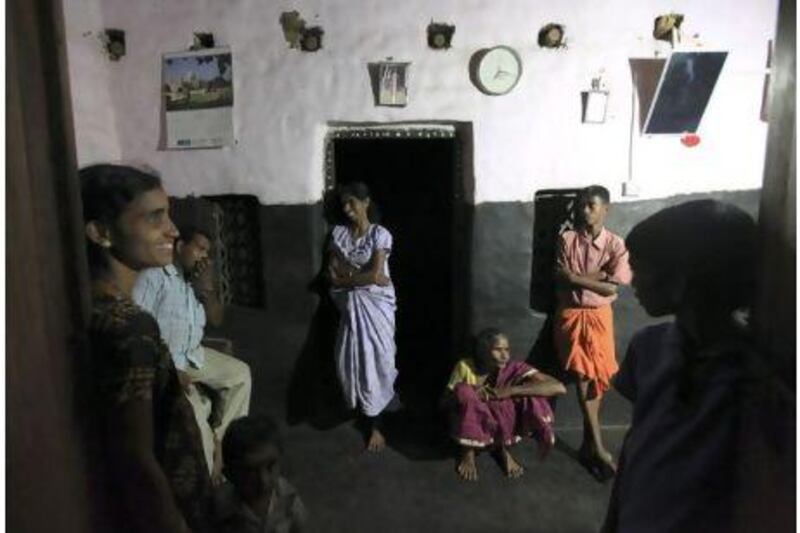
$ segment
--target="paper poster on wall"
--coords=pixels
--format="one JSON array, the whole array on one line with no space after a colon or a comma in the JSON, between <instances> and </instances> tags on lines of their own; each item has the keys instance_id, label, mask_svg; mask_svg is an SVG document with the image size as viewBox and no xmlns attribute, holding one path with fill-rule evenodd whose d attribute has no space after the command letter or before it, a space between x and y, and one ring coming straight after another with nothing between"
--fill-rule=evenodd
<instances>
[{"instance_id":1,"label":"paper poster on wall","mask_svg":"<svg viewBox=\"0 0 800 533\"><path fill-rule=\"evenodd\" d=\"M233 144L233 83L232 56L229 48L214 48L194 51L164 54L162 70L166 132L166 148L173 149L219 147Z\"/></svg>"}]
</instances>

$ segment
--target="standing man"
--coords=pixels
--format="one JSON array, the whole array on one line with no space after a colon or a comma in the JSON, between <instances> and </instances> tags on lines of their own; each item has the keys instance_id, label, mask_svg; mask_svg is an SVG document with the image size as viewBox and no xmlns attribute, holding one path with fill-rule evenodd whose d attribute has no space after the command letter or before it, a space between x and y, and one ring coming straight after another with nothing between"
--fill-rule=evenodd
<instances>
[{"instance_id":1,"label":"standing man","mask_svg":"<svg viewBox=\"0 0 800 533\"><path fill-rule=\"evenodd\" d=\"M617 297L618 285L631 283L631 272L628 263L628 253L622 238L604 228L610 202L609 191L602 186L594 185L584 189L578 197L576 230L565 231L559 236L556 259L555 276L557 283L557 307L554 319L554 336L557 351L562 367L575 379L578 399L584 421L583 438L578 460L602 483L614 476L616 468L612 455L603 445L599 417L602 396L610 387L610 380L618 369L615 353L612 303Z\"/></svg>"},{"instance_id":2,"label":"standing man","mask_svg":"<svg viewBox=\"0 0 800 533\"><path fill-rule=\"evenodd\" d=\"M196 227L182 228L175 244L174 263L163 267L147 269L140 274L134 287L133 296L136 303L156 318L163 339L169 348L183 389L192 405L202 434L205 455L213 479L219 480L222 466L220 444L225 431L232 420L248 414L251 391L251 378L249 366L238 359L201 345L207 316L210 324L216 326L222 323L224 308L217 295L213 281L213 269L210 257L211 243L209 236ZM209 423L210 410L207 401L194 385L200 383L218 392L221 401L219 422L212 428Z\"/></svg>"}]
</instances>

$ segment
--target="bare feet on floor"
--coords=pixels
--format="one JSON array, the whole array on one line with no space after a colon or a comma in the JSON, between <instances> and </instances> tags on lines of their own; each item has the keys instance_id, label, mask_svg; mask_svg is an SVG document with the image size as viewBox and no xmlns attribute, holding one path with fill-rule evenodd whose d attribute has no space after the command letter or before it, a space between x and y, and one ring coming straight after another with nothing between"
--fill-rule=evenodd
<instances>
[{"instance_id":1,"label":"bare feet on floor","mask_svg":"<svg viewBox=\"0 0 800 533\"><path fill-rule=\"evenodd\" d=\"M475 481L478 479L476 463L475 462L475 450L471 448L464 448L462 451L462 455L458 465L457 466L457 472L460 478L465 481Z\"/></svg>"},{"instance_id":2,"label":"bare feet on floor","mask_svg":"<svg viewBox=\"0 0 800 533\"><path fill-rule=\"evenodd\" d=\"M507 477L513 479L521 477L524 472L523 466L518 463L509 452L507 448L503 447L500 451L501 460Z\"/></svg>"},{"instance_id":3,"label":"bare feet on floor","mask_svg":"<svg viewBox=\"0 0 800 533\"><path fill-rule=\"evenodd\" d=\"M616 474L617 467L615 462L611 453L605 450L600 450L597 454L598 459L604 463L609 468Z\"/></svg>"},{"instance_id":4,"label":"bare feet on floor","mask_svg":"<svg viewBox=\"0 0 800 533\"><path fill-rule=\"evenodd\" d=\"M604 449L598 450L588 446L582 446L579 452L578 458L580 463L586 468L598 482L605 483L616 475L617 467L610 452Z\"/></svg>"},{"instance_id":5,"label":"bare feet on floor","mask_svg":"<svg viewBox=\"0 0 800 533\"><path fill-rule=\"evenodd\" d=\"M378 452L384 449L386 444L385 438L381 432L377 429L373 428L368 439L366 446L367 451L372 452Z\"/></svg>"}]
</instances>

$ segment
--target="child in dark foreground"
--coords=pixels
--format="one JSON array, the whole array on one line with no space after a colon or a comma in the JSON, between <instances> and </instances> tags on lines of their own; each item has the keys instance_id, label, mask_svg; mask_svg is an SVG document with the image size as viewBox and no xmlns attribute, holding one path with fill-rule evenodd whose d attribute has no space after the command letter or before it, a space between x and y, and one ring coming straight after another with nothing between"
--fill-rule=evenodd
<instances>
[{"instance_id":1,"label":"child in dark foreground","mask_svg":"<svg viewBox=\"0 0 800 533\"><path fill-rule=\"evenodd\" d=\"M458 475L465 481L477 480L476 451L492 446L498 453L506 475L511 478L521 477L524 468L509 454L508 448L520 440L522 436L532 435L538 440L543 457L554 444L553 414L546 397L563 394L567 391L562 383L523 362L511 359L508 338L499 329L489 328L481 332L477 338L474 358L462 359L456 364L447 386L448 391L446 401L451 408L452 435L461 446L461 455L457 468Z\"/></svg>"},{"instance_id":2,"label":"child in dark foreground","mask_svg":"<svg viewBox=\"0 0 800 533\"><path fill-rule=\"evenodd\" d=\"M231 482L222 486L217 498L218 533L299 533L305 530L306 510L296 490L280 474L280 462L283 451L283 445L277 424L268 416L248 416L234 420L228 428L222 442L224 475Z\"/></svg>"},{"instance_id":3,"label":"child in dark foreground","mask_svg":"<svg viewBox=\"0 0 800 533\"><path fill-rule=\"evenodd\" d=\"M747 525L744 511L758 491L760 472L781 460L768 445L755 452L754 443L766 444L767 427L782 419L792 420L790 403L775 401L776 381L753 344L746 318L753 302L756 277L757 229L752 218L737 207L705 199L664 209L635 226L627 238L636 297L650 316L674 315L674 320L642 329L634 337L613 386L633 404L632 424L623 444L620 463L603 532L670 532L777 531L771 527ZM769 496L770 512L757 511L756 515L773 514L781 497ZM773 484L771 491L786 492ZM749 463L755 468L742 468Z\"/></svg>"}]
</instances>

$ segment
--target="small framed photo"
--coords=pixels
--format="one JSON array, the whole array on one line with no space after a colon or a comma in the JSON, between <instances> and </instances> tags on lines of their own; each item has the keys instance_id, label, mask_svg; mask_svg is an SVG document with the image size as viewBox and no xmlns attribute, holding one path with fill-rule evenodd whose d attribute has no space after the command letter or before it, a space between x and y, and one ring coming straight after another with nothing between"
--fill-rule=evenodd
<instances>
[{"instance_id":1,"label":"small framed photo","mask_svg":"<svg viewBox=\"0 0 800 533\"><path fill-rule=\"evenodd\" d=\"M605 123L608 97L608 91L600 90L591 90L582 93L583 99L583 123L591 123L600 124Z\"/></svg>"},{"instance_id":2,"label":"small framed photo","mask_svg":"<svg viewBox=\"0 0 800 533\"><path fill-rule=\"evenodd\" d=\"M377 104L383 106L388 106L403 107L407 105L408 98L407 89L407 70L409 63L387 62L378 63L377 76Z\"/></svg>"}]
</instances>

